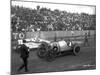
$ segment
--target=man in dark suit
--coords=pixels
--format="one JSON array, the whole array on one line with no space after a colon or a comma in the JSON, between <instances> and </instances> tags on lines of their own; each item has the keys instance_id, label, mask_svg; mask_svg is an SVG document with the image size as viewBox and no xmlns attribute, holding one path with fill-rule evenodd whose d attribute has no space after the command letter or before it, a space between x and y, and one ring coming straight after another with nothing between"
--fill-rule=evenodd
<instances>
[{"instance_id":1,"label":"man in dark suit","mask_svg":"<svg viewBox=\"0 0 100 75\"><path fill-rule=\"evenodd\" d=\"M84 44L85 47L86 45L89 46L88 38L88 34L86 33L85 32Z\"/></svg>"},{"instance_id":2,"label":"man in dark suit","mask_svg":"<svg viewBox=\"0 0 100 75\"><path fill-rule=\"evenodd\" d=\"M25 67L25 72L29 71L28 70L27 66L28 62L27 60L29 56L29 51L28 50L29 48L25 45L26 41L27 40L23 40L23 43L20 48L20 56L23 61L23 64L19 67L18 71L19 71Z\"/></svg>"}]
</instances>

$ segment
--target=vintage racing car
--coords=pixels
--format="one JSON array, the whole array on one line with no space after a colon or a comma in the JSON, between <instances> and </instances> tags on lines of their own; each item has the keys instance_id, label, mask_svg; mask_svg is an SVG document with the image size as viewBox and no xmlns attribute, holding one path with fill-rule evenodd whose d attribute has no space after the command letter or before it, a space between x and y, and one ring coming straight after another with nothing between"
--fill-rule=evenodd
<instances>
[{"instance_id":1,"label":"vintage racing car","mask_svg":"<svg viewBox=\"0 0 100 75\"><path fill-rule=\"evenodd\" d=\"M41 43L40 47L39 48L41 49L38 49L37 54L40 58L44 58L49 61L50 61L56 57L63 54L63 53L70 52L74 54L75 56L79 54L80 52L80 50L81 44L84 42L80 41L74 41L66 40L68 41L62 40L61 41L53 42L49 43L49 44L45 42Z\"/></svg>"}]
</instances>

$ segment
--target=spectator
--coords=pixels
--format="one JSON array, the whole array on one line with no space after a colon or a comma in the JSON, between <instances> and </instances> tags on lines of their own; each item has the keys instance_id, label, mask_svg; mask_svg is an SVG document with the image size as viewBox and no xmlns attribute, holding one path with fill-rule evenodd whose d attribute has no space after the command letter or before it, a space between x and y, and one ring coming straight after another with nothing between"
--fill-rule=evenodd
<instances>
[{"instance_id":1,"label":"spectator","mask_svg":"<svg viewBox=\"0 0 100 75\"><path fill-rule=\"evenodd\" d=\"M31 26L29 25L34 25L34 30L38 28L42 28L40 29L44 31L47 30L51 29L49 30L80 30L95 29L96 23L95 24L96 20L95 22L96 18L96 15L91 15L83 13L80 14L76 13L69 13L66 11L61 11L57 9L56 8L53 12L51 9L43 8L42 8L39 6L38 5L36 9L31 9L23 7L15 6L10 7L12 8L11 14L14 16L11 16L12 20L12 31L22 31L23 26L24 28L24 30L28 30L27 28ZM52 29L50 26L49 29L48 28L48 25L52 25ZM16 25L17 23L17 27L16 29Z\"/></svg>"}]
</instances>

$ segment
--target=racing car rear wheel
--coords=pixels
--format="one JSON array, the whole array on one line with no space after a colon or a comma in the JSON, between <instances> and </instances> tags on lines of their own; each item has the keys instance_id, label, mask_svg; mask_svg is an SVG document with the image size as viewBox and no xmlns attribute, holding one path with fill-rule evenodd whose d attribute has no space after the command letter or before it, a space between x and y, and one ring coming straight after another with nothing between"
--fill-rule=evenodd
<instances>
[{"instance_id":1,"label":"racing car rear wheel","mask_svg":"<svg viewBox=\"0 0 100 75\"><path fill-rule=\"evenodd\" d=\"M76 46L78 45L74 46L73 53L75 56L79 54L80 52L80 46Z\"/></svg>"}]
</instances>

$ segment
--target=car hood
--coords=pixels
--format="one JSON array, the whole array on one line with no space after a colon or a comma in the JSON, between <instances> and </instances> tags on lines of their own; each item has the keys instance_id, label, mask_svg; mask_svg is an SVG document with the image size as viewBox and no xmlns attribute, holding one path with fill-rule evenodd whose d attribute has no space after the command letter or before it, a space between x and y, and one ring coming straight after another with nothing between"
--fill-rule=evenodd
<instances>
[{"instance_id":1,"label":"car hood","mask_svg":"<svg viewBox=\"0 0 100 75\"><path fill-rule=\"evenodd\" d=\"M32 42L24 44L31 49L32 48L38 48L39 47L41 43L37 43Z\"/></svg>"}]
</instances>

